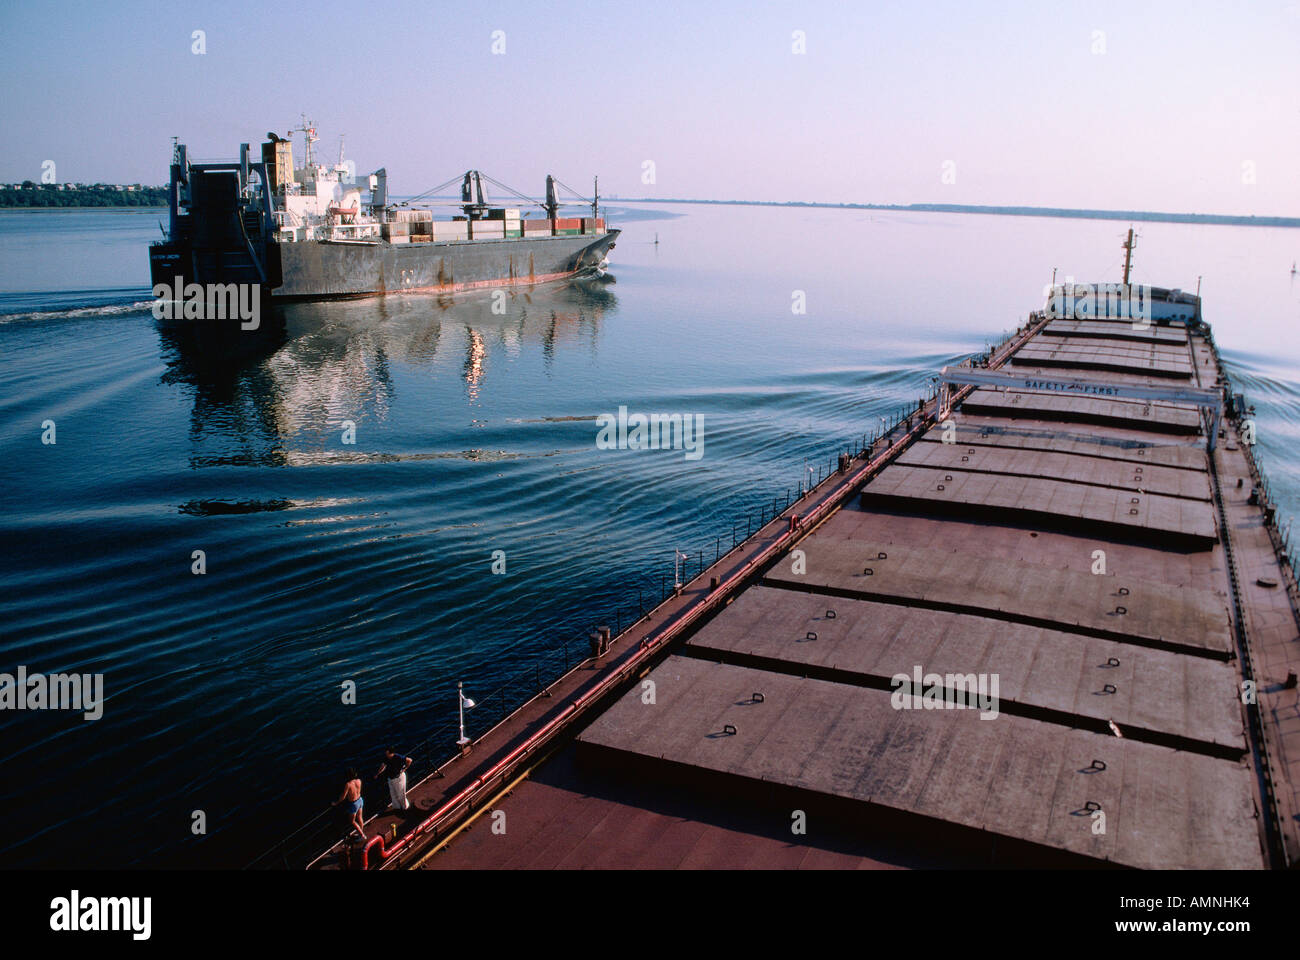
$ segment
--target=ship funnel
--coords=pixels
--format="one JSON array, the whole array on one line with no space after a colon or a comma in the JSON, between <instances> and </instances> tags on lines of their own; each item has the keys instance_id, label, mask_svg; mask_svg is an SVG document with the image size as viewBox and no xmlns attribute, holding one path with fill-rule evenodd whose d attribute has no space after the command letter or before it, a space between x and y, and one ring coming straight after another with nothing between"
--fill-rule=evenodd
<instances>
[{"instance_id":1,"label":"ship funnel","mask_svg":"<svg viewBox=\"0 0 1300 960\"><path fill-rule=\"evenodd\" d=\"M272 193L280 190L293 181L292 141L277 137L274 133L268 133L268 140L261 145L261 159L266 168L269 183Z\"/></svg>"}]
</instances>

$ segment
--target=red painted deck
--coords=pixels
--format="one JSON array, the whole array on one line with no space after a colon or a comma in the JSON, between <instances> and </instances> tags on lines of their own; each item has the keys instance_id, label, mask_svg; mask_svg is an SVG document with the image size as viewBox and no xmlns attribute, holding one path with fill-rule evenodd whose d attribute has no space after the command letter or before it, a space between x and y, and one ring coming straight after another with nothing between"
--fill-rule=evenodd
<instances>
[{"instance_id":1,"label":"red painted deck","mask_svg":"<svg viewBox=\"0 0 1300 960\"><path fill-rule=\"evenodd\" d=\"M508 793L483 794L472 827L456 835L452 823L419 856L426 867L554 868L865 867L1010 863L1248 869L1296 863L1300 846L1300 696L1283 681L1300 659L1294 578L1278 561L1277 532L1250 493L1259 480L1234 422L1224 420L1217 450L1208 455L1202 415L1191 405L983 387L966 392L947 430L921 425L887 454L882 443L787 512L813 520L793 531L782 521L711 569L651 621L638 624L606 661L594 661L477 748L497 757L571 703L592 704L551 747L561 752L511 769L521 780ZM1223 376L1208 338L1181 326L1138 328L1127 322L1039 320L1029 336L1005 346L992 364L1132 384L1214 386ZM998 680L996 709L899 709L893 677L919 669L953 692L979 676ZM632 663L599 706L580 692ZM1258 711L1241 702L1248 678L1260 691ZM463 759L461 786L486 764ZM798 811L806 816L808 833L791 832ZM433 801L452 792L422 784Z\"/></svg>"}]
</instances>

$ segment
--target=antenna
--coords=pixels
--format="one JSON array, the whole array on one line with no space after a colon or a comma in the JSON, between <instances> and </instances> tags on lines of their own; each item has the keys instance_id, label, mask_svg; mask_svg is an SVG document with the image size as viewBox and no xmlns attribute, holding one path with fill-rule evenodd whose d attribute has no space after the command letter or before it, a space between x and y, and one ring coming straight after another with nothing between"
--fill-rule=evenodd
<instances>
[{"instance_id":1,"label":"antenna","mask_svg":"<svg viewBox=\"0 0 1300 960\"><path fill-rule=\"evenodd\" d=\"M1133 228L1131 226L1128 230L1127 238L1122 245L1125 252L1125 260L1123 278L1123 282L1126 288L1129 284L1132 257L1132 253L1136 245L1136 240Z\"/></svg>"},{"instance_id":2,"label":"antenna","mask_svg":"<svg viewBox=\"0 0 1300 960\"><path fill-rule=\"evenodd\" d=\"M339 146L338 165L343 165L344 161L344 152L345 138L346 134L341 134L340 137Z\"/></svg>"},{"instance_id":3,"label":"antenna","mask_svg":"<svg viewBox=\"0 0 1300 960\"><path fill-rule=\"evenodd\" d=\"M302 121L300 126L293 128L293 132L295 131L304 133L305 142L304 157L304 169L310 169L312 164L311 157L311 145L319 140L316 129L313 123L305 114L300 114Z\"/></svg>"}]
</instances>

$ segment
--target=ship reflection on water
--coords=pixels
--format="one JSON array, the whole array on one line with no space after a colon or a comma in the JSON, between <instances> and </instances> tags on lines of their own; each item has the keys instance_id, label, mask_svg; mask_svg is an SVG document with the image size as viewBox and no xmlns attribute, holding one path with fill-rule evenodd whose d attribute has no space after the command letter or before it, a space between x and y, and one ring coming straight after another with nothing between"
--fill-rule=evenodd
<instances>
[{"instance_id":1,"label":"ship reflection on water","mask_svg":"<svg viewBox=\"0 0 1300 960\"><path fill-rule=\"evenodd\" d=\"M215 440L193 464L291 464L307 453L291 452L290 445L315 448L314 438L337 430L343 422L388 421L398 389L394 368L431 371L436 379L456 371L469 406L479 405L497 366L514 361L536 346L547 370L560 349L580 348L596 352L602 322L618 303L607 277L444 295L405 294L354 300L289 304L265 311L259 331L223 330L191 323L157 321L167 382L192 387L191 440Z\"/></svg>"}]
</instances>

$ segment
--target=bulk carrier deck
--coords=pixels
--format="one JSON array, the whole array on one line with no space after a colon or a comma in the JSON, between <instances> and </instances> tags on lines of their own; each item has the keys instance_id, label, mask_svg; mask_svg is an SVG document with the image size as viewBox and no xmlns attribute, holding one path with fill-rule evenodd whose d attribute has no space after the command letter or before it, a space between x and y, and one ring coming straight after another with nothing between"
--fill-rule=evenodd
<instances>
[{"instance_id":1,"label":"bulk carrier deck","mask_svg":"<svg viewBox=\"0 0 1300 960\"><path fill-rule=\"evenodd\" d=\"M412 812L370 820L365 848L337 845L311 862L313 868L848 867L996 864L1249 869L1293 866L1299 854L1300 707L1297 590L1266 487L1253 459L1250 411L1232 389L1196 297L1155 290L1156 322L1036 315L985 358L942 371L942 385L884 434L841 456L832 473L620 635L593 634L592 655L410 791ZM893 677L937 673L952 695L953 678L998 677L997 717L977 709L897 709Z\"/></svg>"}]
</instances>

